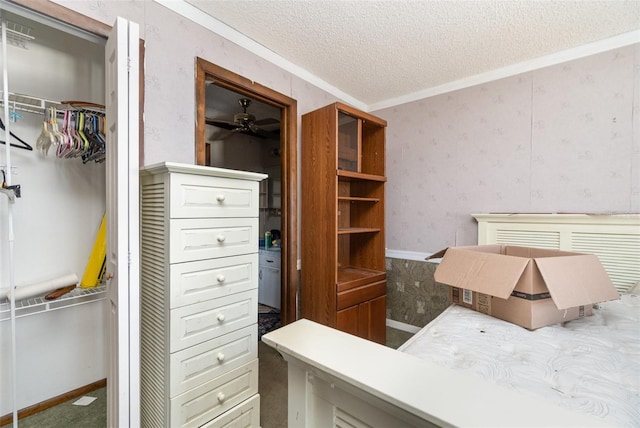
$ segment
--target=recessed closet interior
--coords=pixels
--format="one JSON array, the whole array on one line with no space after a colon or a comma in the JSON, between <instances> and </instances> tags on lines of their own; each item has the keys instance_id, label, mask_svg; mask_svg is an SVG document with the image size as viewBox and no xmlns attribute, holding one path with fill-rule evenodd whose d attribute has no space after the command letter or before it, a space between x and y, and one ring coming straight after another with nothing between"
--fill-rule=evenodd
<instances>
[{"instance_id":1,"label":"recessed closet interior","mask_svg":"<svg viewBox=\"0 0 640 428\"><path fill-rule=\"evenodd\" d=\"M0 9L6 33L0 64L6 71L3 78L3 88L8 87L9 98L8 106L3 100L1 116L4 123L8 109L12 144L23 139L33 150L11 147L8 156L4 145L0 145L0 168L10 180L9 185L20 185L21 194L13 201L0 195L0 288L5 291L12 285L19 287L69 275L82 279L105 211L105 164L77 153L75 157L69 157L53 142L45 152L38 141L51 106L56 107L55 115L58 125L62 127L66 111L80 111L61 101L80 101L104 105L105 89L104 40L45 18L1 2ZM17 301L13 318L8 298L0 298L0 417L106 378L107 374L107 340L105 287L99 285L89 288L78 288L62 299L49 301L37 296ZM88 120L89 114L101 115L99 109L84 111L83 120ZM5 131L0 129L0 140L6 141Z\"/></svg>"}]
</instances>

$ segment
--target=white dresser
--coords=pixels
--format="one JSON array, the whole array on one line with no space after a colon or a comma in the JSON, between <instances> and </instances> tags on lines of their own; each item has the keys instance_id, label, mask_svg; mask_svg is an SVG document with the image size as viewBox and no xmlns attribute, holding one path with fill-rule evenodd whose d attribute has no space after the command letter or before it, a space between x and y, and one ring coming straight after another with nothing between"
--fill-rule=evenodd
<instances>
[{"instance_id":1,"label":"white dresser","mask_svg":"<svg viewBox=\"0 0 640 428\"><path fill-rule=\"evenodd\" d=\"M141 176L141 419L143 427L188 427L259 426L258 363L257 352L258 262L258 217L259 183L267 175L255 173L172 163L163 163L142 168Z\"/></svg>"}]
</instances>

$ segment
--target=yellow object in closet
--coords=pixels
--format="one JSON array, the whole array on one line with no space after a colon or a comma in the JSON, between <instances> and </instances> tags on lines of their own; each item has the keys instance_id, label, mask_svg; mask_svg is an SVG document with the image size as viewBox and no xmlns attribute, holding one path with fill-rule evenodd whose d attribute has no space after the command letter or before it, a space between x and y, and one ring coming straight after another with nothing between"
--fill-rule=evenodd
<instances>
[{"instance_id":1,"label":"yellow object in closet","mask_svg":"<svg viewBox=\"0 0 640 428\"><path fill-rule=\"evenodd\" d=\"M101 282L104 272L106 260L106 213L102 219L89 259L87 263L83 277L80 283L80 288L89 288L96 287Z\"/></svg>"}]
</instances>

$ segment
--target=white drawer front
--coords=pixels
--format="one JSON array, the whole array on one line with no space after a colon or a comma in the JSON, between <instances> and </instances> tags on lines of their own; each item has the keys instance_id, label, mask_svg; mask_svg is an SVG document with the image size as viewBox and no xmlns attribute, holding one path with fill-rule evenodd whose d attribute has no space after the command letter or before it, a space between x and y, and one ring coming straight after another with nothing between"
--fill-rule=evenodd
<instances>
[{"instance_id":1,"label":"white drawer front","mask_svg":"<svg viewBox=\"0 0 640 428\"><path fill-rule=\"evenodd\" d=\"M258 387L258 360L256 359L251 362L227 373L215 379L188 391L170 400L171 412L171 427L199 427L232 408L257 393Z\"/></svg>"},{"instance_id":2,"label":"white drawer front","mask_svg":"<svg viewBox=\"0 0 640 428\"><path fill-rule=\"evenodd\" d=\"M208 301L177 308L170 311L171 326L170 331L170 352L175 352L247 326L257 323L257 310L258 304L257 299L258 289L248 291Z\"/></svg>"},{"instance_id":3,"label":"white drawer front","mask_svg":"<svg viewBox=\"0 0 640 428\"><path fill-rule=\"evenodd\" d=\"M264 250L260 249L259 252L259 265L263 266L280 268L281 262L281 253L274 251Z\"/></svg>"},{"instance_id":4,"label":"white drawer front","mask_svg":"<svg viewBox=\"0 0 640 428\"><path fill-rule=\"evenodd\" d=\"M213 420L203 426L203 428L241 428L260 427L260 395L256 394L251 398L243 402L237 406Z\"/></svg>"},{"instance_id":5,"label":"white drawer front","mask_svg":"<svg viewBox=\"0 0 640 428\"><path fill-rule=\"evenodd\" d=\"M170 291L171 295L170 308L175 308L249 290L257 287L258 263L258 254L249 254L240 256L228 257L186 263L172 264L170 268Z\"/></svg>"},{"instance_id":6,"label":"white drawer front","mask_svg":"<svg viewBox=\"0 0 640 428\"><path fill-rule=\"evenodd\" d=\"M255 253L258 248L258 218L241 218L239 219L176 219L170 221L170 263L177 263L237 255Z\"/></svg>"},{"instance_id":7,"label":"white drawer front","mask_svg":"<svg viewBox=\"0 0 640 428\"><path fill-rule=\"evenodd\" d=\"M257 327L255 324L188 348L170 355L171 369L170 397L174 397L188 390L213 379L226 372L241 366L257 358Z\"/></svg>"},{"instance_id":8,"label":"white drawer front","mask_svg":"<svg viewBox=\"0 0 640 428\"><path fill-rule=\"evenodd\" d=\"M174 174L171 178L171 185L170 218L233 217L254 217L258 215L258 194L259 182L251 181L209 177L192 175Z\"/></svg>"}]
</instances>

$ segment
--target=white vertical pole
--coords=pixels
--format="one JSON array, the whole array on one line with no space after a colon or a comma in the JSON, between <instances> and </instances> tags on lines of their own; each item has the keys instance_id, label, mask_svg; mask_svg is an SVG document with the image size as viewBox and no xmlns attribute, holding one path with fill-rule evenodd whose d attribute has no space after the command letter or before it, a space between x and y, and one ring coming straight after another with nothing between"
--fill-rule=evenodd
<instances>
[{"instance_id":1,"label":"white vertical pole","mask_svg":"<svg viewBox=\"0 0 640 428\"><path fill-rule=\"evenodd\" d=\"M11 375L10 380L11 384L12 406L13 410L12 414L13 424L14 428L18 426L18 416L16 386L16 335L14 275L13 252L13 205L10 200L7 207L8 245L9 243L8 254L9 286L11 334ZM10 134L9 105L7 46L7 22L3 15L1 22L2 28L2 46L3 68L3 101L4 109L5 141L6 177L7 183L11 183Z\"/></svg>"}]
</instances>

